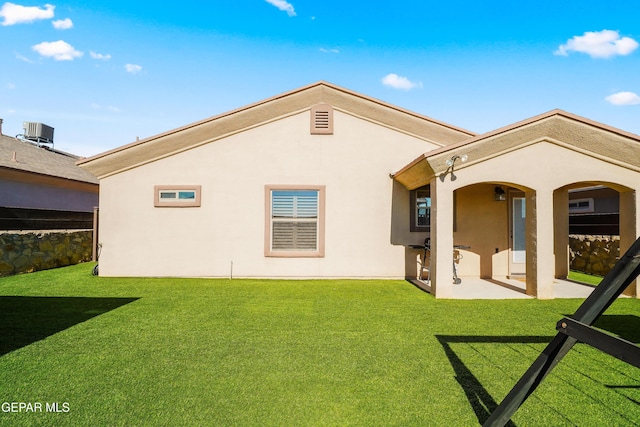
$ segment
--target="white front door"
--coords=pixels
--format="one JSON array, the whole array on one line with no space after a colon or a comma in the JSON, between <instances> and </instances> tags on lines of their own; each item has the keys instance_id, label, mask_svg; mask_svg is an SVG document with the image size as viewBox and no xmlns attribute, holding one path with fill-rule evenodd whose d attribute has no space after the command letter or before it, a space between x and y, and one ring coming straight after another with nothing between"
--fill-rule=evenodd
<instances>
[{"instance_id":1,"label":"white front door","mask_svg":"<svg viewBox=\"0 0 640 427\"><path fill-rule=\"evenodd\" d=\"M526 235L525 231L526 215L526 208L525 197L519 194L510 196L510 249L509 274L515 276L524 275L526 271Z\"/></svg>"}]
</instances>

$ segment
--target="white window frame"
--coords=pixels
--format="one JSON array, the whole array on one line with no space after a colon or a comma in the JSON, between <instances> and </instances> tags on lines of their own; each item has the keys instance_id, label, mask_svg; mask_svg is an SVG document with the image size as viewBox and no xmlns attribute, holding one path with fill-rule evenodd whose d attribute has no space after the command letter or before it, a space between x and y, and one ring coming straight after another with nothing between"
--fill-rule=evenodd
<instances>
[{"instance_id":1,"label":"white window frame","mask_svg":"<svg viewBox=\"0 0 640 427\"><path fill-rule=\"evenodd\" d=\"M201 207L201 185L156 185L154 188L154 207ZM193 197L181 198L181 193L193 193ZM175 197L163 197L163 195L169 195L174 193Z\"/></svg>"},{"instance_id":2,"label":"white window frame","mask_svg":"<svg viewBox=\"0 0 640 427\"><path fill-rule=\"evenodd\" d=\"M584 213L592 213L595 211L594 204L594 198L584 198L580 199L569 199L569 214ZM588 206L579 206L580 204L584 204L586 202ZM570 206L575 203L574 207Z\"/></svg>"},{"instance_id":3,"label":"white window frame","mask_svg":"<svg viewBox=\"0 0 640 427\"><path fill-rule=\"evenodd\" d=\"M266 257L324 257L325 247L325 186L307 185L289 186L291 185L267 185L265 188L265 233L264 252ZM312 221L317 223L316 232L316 248L312 250L286 249L273 249L273 223L280 220L273 218L273 193L276 191L317 191L317 218L313 220L307 219L299 219L293 218L294 221L308 222ZM286 221L293 220L288 218Z\"/></svg>"}]
</instances>

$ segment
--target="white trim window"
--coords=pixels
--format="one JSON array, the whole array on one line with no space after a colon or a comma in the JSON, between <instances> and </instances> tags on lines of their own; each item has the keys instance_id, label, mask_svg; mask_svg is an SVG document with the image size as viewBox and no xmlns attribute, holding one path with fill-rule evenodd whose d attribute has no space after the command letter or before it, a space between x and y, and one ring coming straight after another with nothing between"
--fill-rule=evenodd
<instances>
[{"instance_id":1,"label":"white trim window","mask_svg":"<svg viewBox=\"0 0 640 427\"><path fill-rule=\"evenodd\" d=\"M317 233L318 229L318 190L273 190L272 195L272 250L289 250L316 251L318 247Z\"/></svg>"},{"instance_id":2,"label":"white trim window","mask_svg":"<svg viewBox=\"0 0 640 427\"><path fill-rule=\"evenodd\" d=\"M293 257L324 256L324 224L323 220L324 200L324 187L291 188L281 187L267 187L267 197L268 201L267 236L265 243L265 251L267 256L289 256Z\"/></svg>"},{"instance_id":3,"label":"white trim window","mask_svg":"<svg viewBox=\"0 0 640 427\"><path fill-rule=\"evenodd\" d=\"M584 213L590 213L594 212L594 198L584 198L582 199L575 199L569 200L569 214Z\"/></svg>"},{"instance_id":4,"label":"white trim window","mask_svg":"<svg viewBox=\"0 0 640 427\"><path fill-rule=\"evenodd\" d=\"M154 186L154 203L155 207L199 207L201 204L200 200L201 186Z\"/></svg>"}]
</instances>

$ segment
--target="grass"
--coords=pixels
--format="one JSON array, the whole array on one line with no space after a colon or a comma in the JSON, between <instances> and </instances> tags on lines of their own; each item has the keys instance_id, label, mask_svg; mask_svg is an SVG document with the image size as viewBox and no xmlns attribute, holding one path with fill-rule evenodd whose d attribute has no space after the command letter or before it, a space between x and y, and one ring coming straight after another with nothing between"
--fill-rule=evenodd
<instances>
[{"instance_id":1,"label":"grass","mask_svg":"<svg viewBox=\"0 0 640 427\"><path fill-rule=\"evenodd\" d=\"M0 402L42 403L42 412L0 412L0 425L110 425L361 426L480 426L551 339L558 319L574 312L582 300L437 300L403 281L291 281L104 278L90 276L92 263L0 279ZM512 418L516 426L564 426L637 425L640 418L640 376L637 369L580 343L561 362ZM600 326L633 342L640 342L640 301L621 298L610 307ZM46 403L67 404L68 412L46 412Z\"/></svg>"},{"instance_id":2,"label":"grass","mask_svg":"<svg viewBox=\"0 0 640 427\"><path fill-rule=\"evenodd\" d=\"M592 275L576 271L570 271L568 277L569 280L571 280L592 285L598 285L602 281L603 277L601 276Z\"/></svg>"}]
</instances>

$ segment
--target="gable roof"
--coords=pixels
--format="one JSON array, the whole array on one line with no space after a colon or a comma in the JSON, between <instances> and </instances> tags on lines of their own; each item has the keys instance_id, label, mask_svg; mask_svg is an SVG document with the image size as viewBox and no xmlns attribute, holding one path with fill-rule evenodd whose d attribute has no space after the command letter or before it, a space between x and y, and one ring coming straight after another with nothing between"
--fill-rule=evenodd
<instances>
[{"instance_id":1,"label":"gable roof","mask_svg":"<svg viewBox=\"0 0 640 427\"><path fill-rule=\"evenodd\" d=\"M28 173L91 184L98 184L96 177L76 165L76 162L80 157L47 148L40 147L32 143L4 135L0 135L0 170L4 170L4 176L9 174L15 178L17 173Z\"/></svg>"},{"instance_id":2,"label":"gable roof","mask_svg":"<svg viewBox=\"0 0 640 427\"><path fill-rule=\"evenodd\" d=\"M446 161L453 156L466 154L468 159L466 163L456 163L456 171L472 165L479 163L543 140L576 151L640 172L640 136L557 109L481 135L425 153L394 174L393 177L408 188L413 189L427 184L432 177L447 170Z\"/></svg>"},{"instance_id":3,"label":"gable roof","mask_svg":"<svg viewBox=\"0 0 640 427\"><path fill-rule=\"evenodd\" d=\"M84 168L100 178L115 174L225 137L259 125L310 109L314 104L328 103L336 110L387 126L441 146L456 143L476 134L471 132L345 89L326 82L321 81L232 111L197 122L79 161L78 165Z\"/></svg>"}]
</instances>

